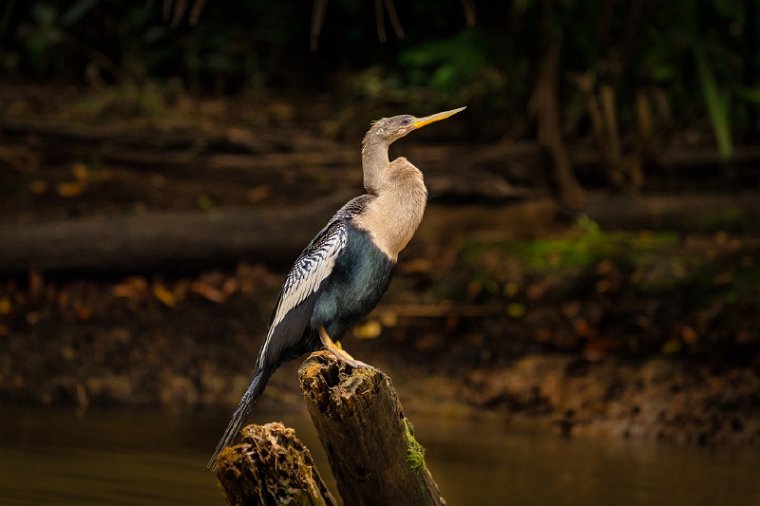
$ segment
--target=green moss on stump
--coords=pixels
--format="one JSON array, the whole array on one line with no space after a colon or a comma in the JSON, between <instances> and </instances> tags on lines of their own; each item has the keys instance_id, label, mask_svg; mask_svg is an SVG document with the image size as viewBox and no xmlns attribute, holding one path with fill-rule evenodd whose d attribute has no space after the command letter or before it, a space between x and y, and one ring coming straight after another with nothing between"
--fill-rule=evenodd
<instances>
[{"instance_id":1,"label":"green moss on stump","mask_svg":"<svg viewBox=\"0 0 760 506\"><path fill-rule=\"evenodd\" d=\"M424 447L418 442L414 436L414 428L411 422L406 418L404 418L405 432L407 440L407 460L410 464L410 468L415 471L424 470L426 466L424 457L425 451Z\"/></svg>"}]
</instances>

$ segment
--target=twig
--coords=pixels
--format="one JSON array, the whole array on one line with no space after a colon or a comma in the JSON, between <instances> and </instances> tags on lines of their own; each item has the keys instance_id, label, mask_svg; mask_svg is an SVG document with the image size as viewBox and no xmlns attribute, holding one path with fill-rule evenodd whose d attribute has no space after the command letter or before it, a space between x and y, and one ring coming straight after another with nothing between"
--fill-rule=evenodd
<instances>
[{"instance_id":1,"label":"twig","mask_svg":"<svg viewBox=\"0 0 760 506\"><path fill-rule=\"evenodd\" d=\"M397 12L393 0L384 0L385 6L388 16L397 38L404 38L404 32L399 20Z\"/></svg>"},{"instance_id":2,"label":"twig","mask_svg":"<svg viewBox=\"0 0 760 506\"><path fill-rule=\"evenodd\" d=\"M317 51L319 38L323 27L328 0L315 0L313 6L311 30L310 47L311 51Z\"/></svg>"},{"instance_id":3,"label":"twig","mask_svg":"<svg viewBox=\"0 0 760 506\"><path fill-rule=\"evenodd\" d=\"M476 20L476 9L475 5L474 0L460 0L465 16L467 26L471 27L475 26Z\"/></svg>"},{"instance_id":4,"label":"twig","mask_svg":"<svg viewBox=\"0 0 760 506\"><path fill-rule=\"evenodd\" d=\"M387 312L394 313L397 317L418 318L447 318L451 317L468 318L479 318L493 316L503 316L504 312L502 307L498 305L456 305L452 303L441 303L443 304L405 305L385 305L378 308L378 312Z\"/></svg>"},{"instance_id":5,"label":"twig","mask_svg":"<svg viewBox=\"0 0 760 506\"><path fill-rule=\"evenodd\" d=\"M381 43L387 42L387 36L385 28L385 20L383 8L383 0L375 0L374 5L375 6L376 24L378 38Z\"/></svg>"}]
</instances>

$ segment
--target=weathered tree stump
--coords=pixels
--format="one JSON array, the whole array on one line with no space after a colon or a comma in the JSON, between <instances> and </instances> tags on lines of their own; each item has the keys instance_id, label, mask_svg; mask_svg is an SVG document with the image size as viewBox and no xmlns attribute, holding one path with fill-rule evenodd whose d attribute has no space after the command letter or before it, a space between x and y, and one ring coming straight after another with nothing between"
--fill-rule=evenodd
<instances>
[{"instance_id":1,"label":"weathered tree stump","mask_svg":"<svg viewBox=\"0 0 760 506\"><path fill-rule=\"evenodd\" d=\"M216 475L224 490L228 503L232 506L292 504L302 506L338 506L336 502L317 471L309 451L296 436L294 430L275 422L263 426L255 425L246 426L242 431L242 443L223 450L217 461Z\"/></svg>"},{"instance_id":2,"label":"weathered tree stump","mask_svg":"<svg viewBox=\"0 0 760 506\"><path fill-rule=\"evenodd\" d=\"M389 377L380 371L363 367L357 368L338 360L329 352L319 352L311 355L299 369L301 391L323 446L326 451L345 505L379 506L396 505L444 505L445 501L425 464L424 449L415 439L413 427L406 417Z\"/></svg>"}]
</instances>

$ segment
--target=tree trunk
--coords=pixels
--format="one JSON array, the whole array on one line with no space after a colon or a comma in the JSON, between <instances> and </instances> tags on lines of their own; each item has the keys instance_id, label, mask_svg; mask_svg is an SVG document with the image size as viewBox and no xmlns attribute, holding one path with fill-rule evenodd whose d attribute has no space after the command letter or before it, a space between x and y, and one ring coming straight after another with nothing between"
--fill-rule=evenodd
<instances>
[{"instance_id":1,"label":"tree trunk","mask_svg":"<svg viewBox=\"0 0 760 506\"><path fill-rule=\"evenodd\" d=\"M560 116L559 89L559 68L561 44L560 36L556 34L552 25L553 19L553 7L552 0L544 0L542 14L543 18L541 35L548 45L545 50L541 62L534 95L534 102L537 115L539 143L547 149L551 154L555 182L557 189L558 199L561 204L572 209L581 209L585 201L585 193L572 172L566 147L563 140Z\"/></svg>"},{"instance_id":2,"label":"tree trunk","mask_svg":"<svg viewBox=\"0 0 760 506\"><path fill-rule=\"evenodd\" d=\"M414 429L406 417L390 380L384 373L370 368L356 368L336 359L331 352L318 352L310 356L299 369L301 391L321 441L326 451L342 497L346 505L378 506L397 505L441 505L446 504L425 464L424 450L414 437Z\"/></svg>"},{"instance_id":3,"label":"tree trunk","mask_svg":"<svg viewBox=\"0 0 760 506\"><path fill-rule=\"evenodd\" d=\"M255 425L246 426L243 430L242 443L223 450L217 461L216 475L224 491L229 505L269 505L290 504L306 506L337 506L337 502L330 493L321 477L317 471L309 451L297 437L293 429L286 428L280 423L270 423L263 426Z\"/></svg>"}]
</instances>

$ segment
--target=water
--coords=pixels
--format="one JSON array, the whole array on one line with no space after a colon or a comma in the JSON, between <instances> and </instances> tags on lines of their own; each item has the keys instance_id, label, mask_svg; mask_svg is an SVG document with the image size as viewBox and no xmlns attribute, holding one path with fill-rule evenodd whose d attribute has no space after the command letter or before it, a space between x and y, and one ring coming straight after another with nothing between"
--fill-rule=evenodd
<instances>
[{"instance_id":1,"label":"water","mask_svg":"<svg viewBox=\"0 0 760 506\"><path fill-rule=\"evenodd\" d=\"M427 447L427 462L449 505L566 505L603 506L617 505L760 506L760 453L756 450L710 449L639 442L568 440L556 436L518 433L493 420L477 421L412 415L420 441ZM0 417L0 505L224 505L224 500L212 474L205 470L207 458L226 422L227 412L170 414L159 411L90 411L83 417L65 410L6 410ZM309 419L301 414L261 413L258 421L281 420L295 429L312 451L324 476L328 467Z\"/></svg>"}]
</instances>

